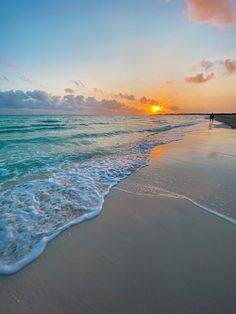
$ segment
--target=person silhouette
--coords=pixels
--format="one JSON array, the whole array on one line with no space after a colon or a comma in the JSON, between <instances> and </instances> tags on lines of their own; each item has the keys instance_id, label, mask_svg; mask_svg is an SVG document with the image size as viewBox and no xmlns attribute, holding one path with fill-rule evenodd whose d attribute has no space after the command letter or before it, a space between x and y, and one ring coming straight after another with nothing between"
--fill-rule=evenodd
<instances>
[{"instance_id":1,"label":"person silhouette","mask_svg":"<svg viewBox=\"0 0 236 314\"><path fill-rule=\"evenodd\" d=\"M214 124L213 123L214 116L213 112L210 114L210 123Z\"/></svg>"}]
</instances>

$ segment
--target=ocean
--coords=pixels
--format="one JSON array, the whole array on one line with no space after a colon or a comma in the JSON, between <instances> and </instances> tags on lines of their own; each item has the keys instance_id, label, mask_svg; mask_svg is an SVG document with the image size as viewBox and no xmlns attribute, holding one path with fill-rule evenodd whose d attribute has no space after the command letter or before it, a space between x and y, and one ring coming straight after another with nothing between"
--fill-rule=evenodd
<instances>
[{"instance_id":1,"label":"ocean","mask_svg":"<svg viewBox=\"0 0 236 314\"><path fill-rule=\"evenodd\" d=\"M105 197L113 186L137 170L148 164L149 156L153 147L181 139L194 126L206 121L203 116L156 116L151 116L102 117L88 116L0 116L0 273L4 274L16 272L40 255L47 243L61 232L70 226L95 217L100 213Z\"/></svg>"}]
</instances>

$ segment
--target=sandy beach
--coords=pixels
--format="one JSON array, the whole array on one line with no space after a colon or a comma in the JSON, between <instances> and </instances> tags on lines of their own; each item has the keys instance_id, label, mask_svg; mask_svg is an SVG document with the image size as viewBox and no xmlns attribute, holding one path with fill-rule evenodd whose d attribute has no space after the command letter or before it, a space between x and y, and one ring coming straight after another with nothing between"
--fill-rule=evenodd
<instances>
[{"instance_id":1,"label":"sandy beach","mask_svg":"<svg viewBox=\"0 0 236 314\"><path fill-rule=\"evenodd\" d=\"M220 124L216 124L212 129L208 129L208 125L201 126L182 140L157 147L152 151L150 164L117 185L106 198L101 215L94 219L69 229L50 242L43 254L31 264L14 275L0 277L0 313L9 314L33 314L118 313L236 313L236 255L235 251L236 235L236 226L223 217L229 217L234 221L236 215L234 211L236 198L236 134L234 130L222 128ZM223 219L204 210L203 206L221 212ZM203 204L202 208L187 199Z\"/></svg>"}]
</instances>

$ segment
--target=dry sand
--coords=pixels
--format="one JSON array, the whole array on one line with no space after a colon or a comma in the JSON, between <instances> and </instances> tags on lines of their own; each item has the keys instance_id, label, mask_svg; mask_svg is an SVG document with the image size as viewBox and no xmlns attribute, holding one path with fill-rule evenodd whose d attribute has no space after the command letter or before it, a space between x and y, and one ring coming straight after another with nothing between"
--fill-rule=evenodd
<instances>
[{"instance_id":1,"label":"dry sand","mask_svg":"<svg viewBox=\"0 0 236 314\"><path fill-rule=\"evenodd\" d=\"M50 243L44 253L33 263L15 275L0 277L0 313L34 314L99 313L121 313L236 313L236 226L214 216L202 210L188 201L158 196L155 189L159 182L161 187L180 193L187 192L198 199L203 194L203 202L209 202L207 195L219 194L219 199L224 196L217 192L224 188L230 196L228 212L231 210L230 205L236 194L231 195L234 187L230 186L235 177L233 166L235 159L232 144L236 142L235 131L217 128L208 131L205 126L199 131L187 136L184 140L157 148L153 151L151 164L122 182L106 198L102 214L93 220L71 228ZM218 178L225 171L225 177L229 170L226 164L234 175L226 178ZM157 181L165 174L164 180ZM217 184L223 181L223 187ZM207 144L208 150L203 151ZM129 192L125 192L118 189L123 189Z\"/></svg>"}]
</instances>

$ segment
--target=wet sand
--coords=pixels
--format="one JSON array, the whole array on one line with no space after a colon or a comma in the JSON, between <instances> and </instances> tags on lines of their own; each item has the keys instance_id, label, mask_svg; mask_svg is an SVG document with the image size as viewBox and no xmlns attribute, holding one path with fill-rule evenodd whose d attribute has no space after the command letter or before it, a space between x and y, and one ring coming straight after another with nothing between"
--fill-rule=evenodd
<instances>
[{"instance_id":1,"label":"wet sand","mask_svg":"<svg viewBox=\"0 0 236 314\"><path fill-rule=\"evenodd\" d=\"M150 165L129 177L112 190L105 201L102 214L95 219L69 229L50 243L44 253L33 263L15 275L0 277L0 313L47 313L160 313L236 313L236 255L235 251L236 235L236 226L205 211L186 200L160 196L160 189L167 189L175 193L184 194L204 203L212 202L212 207L217 202L222 202L223 213L233 217L232 202L236 203L235 180L235 153L236 133L232 130L226 130L216 127L210 131L204 125L200 130L187 136L181 141L158 147L153 150Z\"/></svg>"},{"instance_id":2,"label":"wet sand","mask_svg":"<svg viewBox=\"0 0 236 314\"><path fill-rule=\"evenodd\" d=\"M223 115L225 114L218 114L220 115L215 115L215 120L219 121L225 124L226 125L227 125L234 129L236 128L236 114L229 114Z\"/></svg>"}]
</instances>

